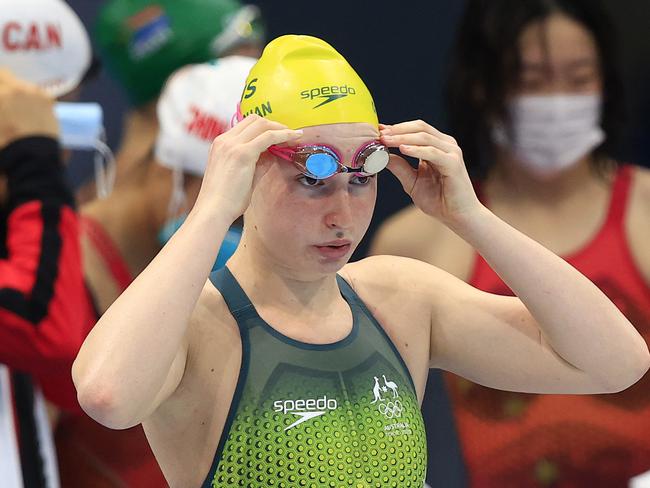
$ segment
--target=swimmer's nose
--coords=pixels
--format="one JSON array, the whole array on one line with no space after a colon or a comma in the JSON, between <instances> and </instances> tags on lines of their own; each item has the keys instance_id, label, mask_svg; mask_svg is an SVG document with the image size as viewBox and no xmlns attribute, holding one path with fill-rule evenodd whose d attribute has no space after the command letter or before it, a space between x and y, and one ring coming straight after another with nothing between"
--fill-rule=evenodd
<instances>
[{"instance_id":1,"label":"swimmer's nose","mask_svg":"<svg viewBox=\"0 0 650 488\"><path fill-rule=\"evenodd\" d=\"M344 190L339 190L332 193L328 198L328 211L325 215L325 223L328 228L346 230L352 225L352 211L351 207L352 203L349 192Z\"/></svg>"}]
</instances>

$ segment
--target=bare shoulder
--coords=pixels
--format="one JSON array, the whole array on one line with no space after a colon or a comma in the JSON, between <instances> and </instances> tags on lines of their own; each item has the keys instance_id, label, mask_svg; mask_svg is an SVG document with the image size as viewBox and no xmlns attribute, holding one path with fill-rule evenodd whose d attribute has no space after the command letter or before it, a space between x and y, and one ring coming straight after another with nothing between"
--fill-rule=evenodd
<instances>
[{"instance_id":1,"label":"bare shoulder","mask_svg":"<svg viewBox=\"0 0 650 488\"><path fill-rule=\"evenodd\" d=\"M410 281L417 282L418 274L421 279L421 274L424 269L430 270L436 268L428 264L409 257L390 255L378 255L368 257L355 262L349 263L341 270L340 274L350 281L368 286L377 286L382 287L398 288L404 285L404 281Z\"/></svg>"},{"instance_id":2,"label":"bare shoulder","mask_svg":"<svg viewBox=\"0 0 650 488\"><path fill-rule=\"evenodd\" d=\"M467 296L473 288L447 272L428 263L404 257L382 255L370 257L354 263L350 263L341 270L340 274L352 287L389 336L409 368L417 389L419 397L422 398L431 361L432 350L435 346L433 339L440 328L438 324L449 322L450 313L465 305Z\"/></svg>"},{"instance_id":3,"label":"bare shoulder","mask_svg":"<svg viewBox=\"0 0 650 488\"><path fill-rule=\"evenodd\" d=\"M650 217L650 170L645 168L638 167L634 167L634 173L627 216L625 224L631 251L641 273L645 279L646 283L650 284L650 249L647 244L650 239L650 226L648 226L648 220Z\"/></svg>"},{"instance_id":4,"label":"bare shoulder","mask_svg":"<svg viewBox=\"0 0 650 488\"><path fill-rule=\"evenodd\" d=\"M196 418L183 415L190 404L194 414L208 419L222 413L220 407L227 409L234 388L241 359L241 341L237 325L218 290L208 281L205 285L192 314L186 335L186 358L181 380L174 392L159 409L158 414L159 419L174 418L177 426L165 423L164 429L176 432L183 431L195 422ZM221 405L226 399L228 404ZM215 401L215 397L219 397L220 401Z\"/></svg>"},{"instance_id":5,"label":"bare shoulder","mask_svg":"<svg viewBox=\"0 0 650 488\"><path fill-rule=\"evenodd\" d=\"M435 237L443 230L444 226L434 219L420 211L417 207L411 205L396 213L384 221L375 235L371 247L371 254L386 254L402 256L413 256L418 257L422 252L422 246L430 244Z\"/></svg>"},{"instance_id":6,"label":"bare shoulder","mask_svg":"<svg viewBox=\"0 0 650 488\"><path fill-rule=\"evenodd\" d=\"M215 348L232 347L233 340L239 343L239 334L234 320L221 294L212 283L208 280L204 286L201 294L192 314L188 331L189 350L187 355L196 354L208 350L215 352Z\"/></svg>"},{"instance_id":7,"label":"bare shoulder","mask_svg":"<svg viewBox=\"0 0 650 488\"><path fill-rule=\"evenodd\" d=\"M437 299L455 278L444 271L428 263L407 257L388 255L378 255L369 257L347 265L340 272L341 276L348 281L356 292L365 300L393 309L408 309L421 311L428 310L435 305Z\"/></svg>"},{"instance_id":8,"label":"bare shoulder","mask_svg":"<svg viewBox=\"0 0 650 488\"><path fill-rule=\"evenodd\" d=\"M412 259L403 257L381 255L367 258L347 265L339 273L351 286L390 338L408 367L417 389L419 399L423 397L429 365L432 323L436 300L444 294L436 292L436 282L442 283L437 278L445 273L426 263Z\"/></svg>"},{"instance_id":9,"label":"bare shoulder","mask_svg":"<svg viewBox=\"0 0 650 488\"><path fill-rule=\"evenodd\" d=\"M192 322L198 326L203 324L211 319L217 319L228 311L227 306L221 294L209 279L205 284L193 311L192 318Z\"/></svg>"}]
</instances>

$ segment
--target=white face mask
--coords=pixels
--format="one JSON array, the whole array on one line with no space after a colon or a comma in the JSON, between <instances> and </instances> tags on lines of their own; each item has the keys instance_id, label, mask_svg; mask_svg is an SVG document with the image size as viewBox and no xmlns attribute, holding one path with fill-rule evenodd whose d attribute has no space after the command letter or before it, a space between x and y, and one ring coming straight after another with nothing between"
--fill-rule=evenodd
<instances>
[{"instance_id":1,"label":"white face mask","mask_svg":"<svg viewBox=\"0 0 650 488\"><path fill-rule=\"evenodd\" d=\"M113 153L105 142L105 133L103 123L103 110L99 104L90 102L84 103L57 102L53 108L60 128L60 143L64 149L94 151L94 158L95 180L98 198L105 198L111 193L115 179L116 165Z\"/></svg>"},{"instance_id":2,"label":"white face mask","mask_svg":"<svg viewBox=\"0 0 650 488\"><path fill-rule=\"evenodd\" d=\"M492 137L496 144L510 149L519 162L535 175L542 178L550 178L570 167L604 141L605 135L599 125L601 116L602 99L601 95L546 95L542 96L520 96L510 102L508 108L511 124L510 130L506 129L503 124L495 124L492 130Z\"/></svg>"}]
</instances>

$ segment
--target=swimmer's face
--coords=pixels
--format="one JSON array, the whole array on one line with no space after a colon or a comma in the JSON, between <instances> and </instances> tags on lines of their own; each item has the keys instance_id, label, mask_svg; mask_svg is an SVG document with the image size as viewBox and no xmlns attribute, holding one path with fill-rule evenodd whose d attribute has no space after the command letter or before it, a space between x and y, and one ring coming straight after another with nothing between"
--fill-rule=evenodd
<instances>
[{"instance_id":1,"label":"swimmer's face","mask_svg":"<svg viewBox=\"0 0 650 488\"><path fill-rule=\"evenodd\" d=\"M554 14L542 21L532 23L523 30L519 40L519 47L521 63L521 71L510 96L523 95L584 94L602 93L602 79L600 61L597 46L593 35L583 25L563 14Z\"/></svg>"},{"instance_id":2,"label":"swimmer's face","mask_svg":"<svg viewBox=\"0 0 650 488\"><path fill-rule=\"evenodd\" d=\"M375 205L377 186L376 177L362 177L349 173L339 173L325 180L314 180L305 176L291 163L265 153L263 164L269 168L256 183L250 206L245 215L246 229L252 244L258 246L261 252L276 263L300 271L323 273L334 272L346 263L368 228ZM349 165L358 149L368 142L378 138L377 129L368 124L354 124L336 124L305 128L303 137L297 141L298 145L322 144L335 148L340 154L345 165Z\"/></svg>"}]
</instances>

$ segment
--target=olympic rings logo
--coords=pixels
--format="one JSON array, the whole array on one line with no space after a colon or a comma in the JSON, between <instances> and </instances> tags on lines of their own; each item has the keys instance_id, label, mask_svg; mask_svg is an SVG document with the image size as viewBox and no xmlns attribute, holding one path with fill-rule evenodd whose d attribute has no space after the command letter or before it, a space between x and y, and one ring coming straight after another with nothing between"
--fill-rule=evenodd
<instances>
[{"instance_id":1,"label":"olympic rings logo","mask_svg":"<svg viewBox=\"0 0 650 488\"><path fill-rule=\"evenodd\" d=\"M378 408L379 412L383 414L386 418L390 419L397 418L401 417L403 410L402 403L398 400L393 401L395 402L390 401L383 403L379 404Z\"/></svg>"}]
</instances>

